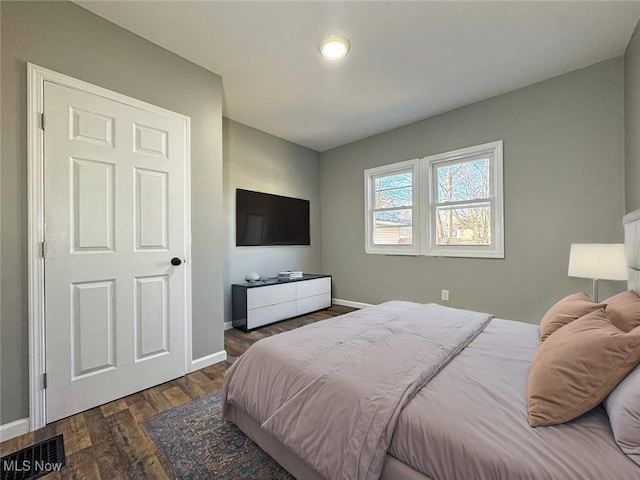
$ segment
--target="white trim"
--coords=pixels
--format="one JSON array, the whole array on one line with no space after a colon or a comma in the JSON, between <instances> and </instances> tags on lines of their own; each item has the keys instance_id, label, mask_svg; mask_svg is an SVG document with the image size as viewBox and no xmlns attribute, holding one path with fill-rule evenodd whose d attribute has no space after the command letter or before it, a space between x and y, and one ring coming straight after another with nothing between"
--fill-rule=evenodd
<instances>
[{"instance_id":1,"label":"white trim","mask_svg":"<svg viewBox=\"0 0 640 480\"><path fill-rule=\"evenodd\" d=\"M420 168L423 174L422 179L426 186L428 205L421 222L425 227L426 233L423 237L422 251L424 255L431 256L455 257L492 258L504 258L503 170L503 141L497 141L425 157L420 160ZM433 172L435 164L470 161L474 157L488 153L491 164L491 195L489 199L492 220L491 225L492 245L436 245L434 224L435 220L435 210L437 202L437 188Z\"/></svg>"},{"instance_id":2,"label":"white trim","mask_svg":"<svg viewBox=\"0 0 640 480\"><path fill-rule=\"evenodd\" d=\"M224 329L225 331L234 328L232 323L234 323L231 321L227 321L229 322L224 322Z\"/></svg>"},{"instance_id":3,"label":"white trim","mask_svg":"<svg viewBox=\"0 0 640 480\"><path fill-rule=\"evenodd\" d=\"M358 302L347 300L340 299L336 298L332 298L332 304L337 305L350 307L360 309L368 307L373 306L373 304Z\"/></svg>"},{"instance_id":4,"label":"white trim","mask_svg":"<svg viewBox=\"0 0 640 480\"><path fill-rule=\"evenodd\" d=\"M9 423L0 425L0 442L3 442L27 433L29 432L29 418L24 418Z\"/></svg>"},{"instance_id":5,"label":"white trim","mask_svg":"<svg viewBox=\"0 0 640 480\"><path fill-rule=\"evenodd\" d=\"M227 352L224 350L196 359L191 362L190 367L187 373L190 373L195 371L209 366L227 360Z\"/></svg>"},{"instance_id":6,"label":"white trim","mask_svg":"<svg viewBox=\"0 0 640 480\"><path fill-rule=\"evenodd\" d=\"M31 431L44 427L46 423L46 395L41 380L46 367L45 358L44 263L40 250L41 243L44 239L44 168L43 131L40 124L41 114L44 110L44 87L45 81L93 94L156 114L182 121L185 129L185 197L184 214L185 236L185 309L184 313L185 331L185 372L192 368L191 293L191 237L190 126L190 118L186 116L109 90L33 64L28 62L28 97L27 101L28 139L28 218L29 328L29 405L30 409L29 426Z\"/></svg>"},{"instance_id":7,"label":"white trim","mask_svg":"<svg viewBox=\"0 0 640 480\"><path fill-rule=\"evenodd\" d=\"M419 225L420 213L420 175L418 167L418 159L404 161L364 170L364 197L365 219L365 253L370 254L411 255L415 256L420 254L420 229ZM373 180L377 177L389 176L398 173L412 171L412 206L410 207L412 211L412 245L377 245L373 243L373 228L372 215L374 208L374 189L372 186Z\"/></svg>"},{"instance_id":8,"label":"white trim","mask_svg":"<svg viewBox=\"0 0 640 480\"><path fill-rule=\"evenodd\" d=\"M29 380L30 428L31 432L46 425L46 395L41 381L45 368L45 334L44 311L44 260L41 256L39 247L44 238L44 204L43 132L40 126L41 114L44 110L44 83L46 74L34 65L28 63L28 84L29 84L27 113L28 123L28 221L29 325Z\"/></svg>"},{"instance_id":9,"label":"white trim","mask_svg":"<svg viewBox=\"0 0 640 480\"><path fill-rule=\"evenodd\" d=\"M184 237L185 259L184 263L185 273L184 298L185 310L185 329L184 333L185 349L185 372L188 372L192 362L192 345L193 341L192 326L192 279L191 256L192 247L191 224L191 136L190 117L182 116L185 120L183 125L185 142L184 150L185 160L184 185Z\"/></svg>"}]
</instances>

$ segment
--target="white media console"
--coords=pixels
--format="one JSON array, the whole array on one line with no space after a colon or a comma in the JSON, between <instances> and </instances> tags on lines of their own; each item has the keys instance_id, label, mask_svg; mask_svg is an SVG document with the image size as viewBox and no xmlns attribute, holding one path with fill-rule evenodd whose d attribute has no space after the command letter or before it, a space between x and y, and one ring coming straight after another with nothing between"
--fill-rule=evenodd
<instances>
[{"instance_id":1,"label":"white media console","mask_svg":"<svg viewBox=\"0 0 640 480\"><path fill-rule=\"evenodd\" d=\"M302 278L289 280L272 279L261 281L232 285L232 323L234 327L247 331L272 323L319 310L329 308L331 304L331 275L319 275L305 274Z\"/></svg>"}]
</instances>

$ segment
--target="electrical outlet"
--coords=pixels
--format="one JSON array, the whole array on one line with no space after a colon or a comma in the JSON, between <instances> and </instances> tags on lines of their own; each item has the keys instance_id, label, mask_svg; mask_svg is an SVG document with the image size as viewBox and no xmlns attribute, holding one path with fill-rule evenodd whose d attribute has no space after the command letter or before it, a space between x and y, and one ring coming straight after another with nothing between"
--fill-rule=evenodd
<instances>
[{"instance_id":1,"label":"electrical outlet","mask_svg":"<svg viewBox=\"0 0 640 480\"><path fill-rule=\"evenodd\" d=\"M444 288L441 292L441 299L444 301L448 301L449 299L449 290L444 290Z\"/></svg>"}]
</instances>

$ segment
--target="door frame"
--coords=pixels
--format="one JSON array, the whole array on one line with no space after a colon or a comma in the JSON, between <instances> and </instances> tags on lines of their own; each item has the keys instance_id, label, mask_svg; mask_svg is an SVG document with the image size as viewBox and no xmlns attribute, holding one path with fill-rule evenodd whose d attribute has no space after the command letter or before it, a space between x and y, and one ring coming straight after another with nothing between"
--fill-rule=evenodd
<instances>
[{"instance_id":1,"label":"door frame","mask_svg":"<svg viewBox=\"0 0 640 480\"><path fill-rule=\"evenodd\" d=\"M189 373L192 369L191 226L191 180L190 117L150 104L27 62L28 96L27 100L28 186L28 286L29 358L29 420L30 432L46 426L46 390L43 383L46 366L45 265L42 247L44 239L44 202L45 198L44 185L44 132L42 122L42 114L44 110L44 89L45 81L93 94L153 113L173 118L182 122L185 139L184 152L185 159L184 186L185 199L183 217L184 221L185 269L184 313L185 343L184 373Z\"/></svg>"}]
</instances>

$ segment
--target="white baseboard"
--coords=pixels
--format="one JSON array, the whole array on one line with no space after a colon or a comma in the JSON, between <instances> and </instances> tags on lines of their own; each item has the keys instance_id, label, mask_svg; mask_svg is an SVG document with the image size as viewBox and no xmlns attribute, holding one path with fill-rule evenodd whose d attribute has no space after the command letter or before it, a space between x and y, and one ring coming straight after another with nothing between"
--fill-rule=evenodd
<instances>
[{"instance_id":1,"label":"white baseboard","mask_svg":"<svg viewBox=\"0 0 640 480\"><path fill-rule=\"evenodd\" d=\"M359 309L368 307L374 305L372 304L364 303L360 302L356 302L347 300L332 298L332 303L336 305L338 305L350 307Z\"/></svg>"},{"instance_id":2,"label":"white baseboard","mask_svg":"<svg viewBox=\"0 0 640 480\"><path fill-rule=\"evenodd\" d=\"M0 443L5 441L11 439L29 432L29 418L24 418L9 423L0 425Z\"/></svg>"},{"instance_id":3,"label":"white baseboard","mask_svg":"<svg viewBox=\"0 0 640 480\"><path fill-rule=\"evenodd\" d=\"M189 373L226 360L227 356L227 352L224 350L217 352L191 361L191 368Z\"/></svg>"},{"instance_id":4,"label":"white baseboard","mask_svg":"<svg viewBox=\"0 0 640 480\"><path fill-rule=\"evenodd\" d=\"M224 322L224 329L225 331L233 328L232 321L227 321L229 322Z\"/></svg>"}]
</instances>

